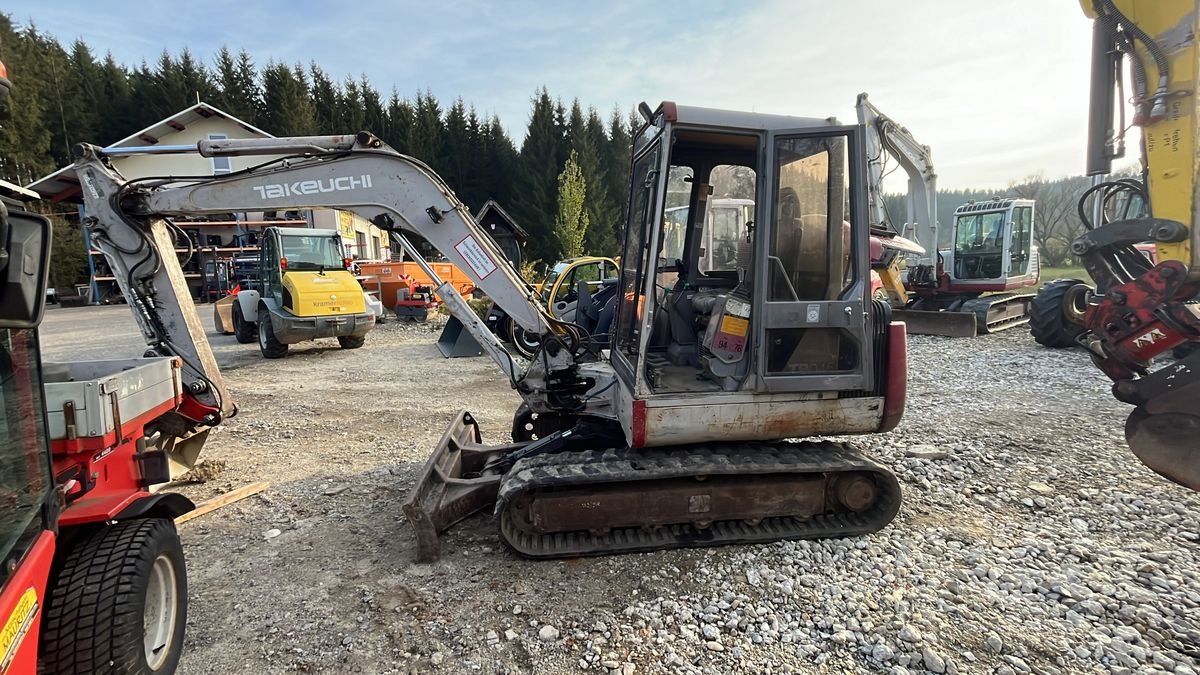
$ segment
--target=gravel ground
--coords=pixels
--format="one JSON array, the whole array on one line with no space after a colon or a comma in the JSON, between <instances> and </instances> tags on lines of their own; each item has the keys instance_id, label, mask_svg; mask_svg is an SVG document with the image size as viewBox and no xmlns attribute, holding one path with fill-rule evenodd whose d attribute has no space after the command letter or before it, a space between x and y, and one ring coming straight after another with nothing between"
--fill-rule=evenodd
<instances>
[{"instance_id":1,"label":"gravel ground","mask_svg":"<svg viewBox=\"0 0 1200 675\"><path fill-rule=\"evenodd\" d=\"M956 673L1200 672L1200 575L1197 562L1200 498L1142 468L1124 446L1122 427L1128 408L1112 399L1105 380L1081 353L1044 351L1022 332L965 340L913 336L908 412L896 432L854 441L897 472L906 496L899 517L883 532L860 538L542 562L518 560L500 547L489 517L474 517L447 535L439 563L413 565L414 540L397 508L425 458L458 408L468 407L480 421L487 440L502 441L518 399L487 359L443 360L434 347L435 328L389 323L372 332L364 349L341 352L332 341L302 347L282 361L265 362L227 336L212 337L242 411L213 435L204 455L227 465L218 478L182 490L197 501L256 480L272 480L271 490L182 525L190 577L189 634L180 673L392 672L683 673ZM58 359L69 354L67 322L48 322L47 343Z\"/></svg>"}]
</instances>

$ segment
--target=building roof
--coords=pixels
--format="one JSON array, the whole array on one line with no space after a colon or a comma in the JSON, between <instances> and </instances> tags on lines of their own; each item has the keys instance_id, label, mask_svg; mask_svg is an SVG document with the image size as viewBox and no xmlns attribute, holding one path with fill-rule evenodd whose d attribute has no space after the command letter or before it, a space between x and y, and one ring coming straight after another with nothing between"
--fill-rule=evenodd
<instances>
[{"instance_id":1,"label":"building roof","mask_svg":"<svg viewBox=\"0 0 1200 675\"><path fill-rule=\"evenodd\" d=\"M481 208L475 216L476 222L481 222L486 214L490 211L495 211L513 230L517 238L523 241L528 240L529 235L495 200L489 199Z\"/></svg>"},{"instance_id":2,"label":"building roof","mask_svg":"<svg viewBox=\"0 0 1200 675\"><path fill-rule=\"evenodd\" d=\"M199 102L194 105L107 146L106 148L146 146L156 145L165 137L184 130L190 125L215 117L223 118L240 126L253 137L271 138L272 135L208 103ZM29 189L37 193L44 199L52 201L79 201L79 184L75 174L73 165L68 165L28 185Z\"/></svg>"}]
</instances>

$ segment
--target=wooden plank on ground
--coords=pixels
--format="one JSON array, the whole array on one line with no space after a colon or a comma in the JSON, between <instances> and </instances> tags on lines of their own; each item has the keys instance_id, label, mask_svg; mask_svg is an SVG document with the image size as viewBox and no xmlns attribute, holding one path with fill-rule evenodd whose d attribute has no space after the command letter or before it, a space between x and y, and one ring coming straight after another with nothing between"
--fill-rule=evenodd
<instances>
[{"instance_id":1,"label":"wooden plank on ground","mask_svg":"<svg viewBox=\"0 0 1200 675\"><path fill-rule=\"evenodd\" d=\"M198 504L196 509L180 516L175 519L175 523L178 525L222 507L263 491L270 486L269 482L264 481L253 483L233 490Z\"/></svg>"}]
</instances>

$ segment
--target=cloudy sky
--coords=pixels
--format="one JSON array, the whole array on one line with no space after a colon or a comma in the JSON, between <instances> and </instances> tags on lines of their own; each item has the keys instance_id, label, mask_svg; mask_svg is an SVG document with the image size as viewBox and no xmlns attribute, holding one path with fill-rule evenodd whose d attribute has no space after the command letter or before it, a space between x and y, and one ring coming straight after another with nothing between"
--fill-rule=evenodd
<instances>
[{"instance_id":1,"label":"cloudy sky","mask_svg":"<svg viewBox=\"0 0 1200 675\"><path fill-rule=\"evenodd\" d=\"M219 46L248 50L257 61L317 62L337 77L364 74L386 95L394 85L403 96L427 88L445 102L460 96L484 112L496 112L520 143L532 95L541 84L566 100L576 97L608 114L615 105L627 110L639 101L673 100L685 104L853 120L855 95L866 90L874 103L933 148L940 184L945 187L1001 187L1033 173L1053 177L1082 172L1085 139L1090 25L1075 2L1060 0L839 0L758 0L726 3L710 0L671 3L603 2L357 0L354 4L306 0L256 2L212 0L202 3L6 0L2 10L21 23L31 22L66 43L81 37L98 52L111 51L118 60L132 65L187 46L208 64Z\"/></svg>"}]
</instances>

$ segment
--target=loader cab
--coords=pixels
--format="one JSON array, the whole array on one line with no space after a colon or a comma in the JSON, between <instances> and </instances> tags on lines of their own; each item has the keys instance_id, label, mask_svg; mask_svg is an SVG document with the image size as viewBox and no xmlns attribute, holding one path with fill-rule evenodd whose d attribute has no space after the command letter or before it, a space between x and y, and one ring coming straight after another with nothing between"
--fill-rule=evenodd
<instances>
[{"instance_id":1,"label":"loader cab","mask_svg":"<svg viewBox=\"0 0 1200 675\"><path fill-rule=\"evenodd\" d=\"M624 389L635 399L693 400L712 404L711 392L768 397L806 392L870 391L876 382L869 329L869 264L862 129L830 120L754 114L663 104L635 137L626 228L611 360Z\"/></svg>"},{"instance_id":2,"label":"loader cab","mask_svg":"<svg viewBox=\"0 0 1200 675\"><path fill-rule=\"evenodd\" d=\"M998 291L1029 285L1037 280L1038 272L1037 250L1033 243L1034 200L1022 199L994 199L964 204L955 210L953 250L942 252L943 267L950 273L952 283L962 288L979 287L979 291Z\"/></svg>"}]
</instances>

